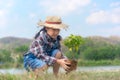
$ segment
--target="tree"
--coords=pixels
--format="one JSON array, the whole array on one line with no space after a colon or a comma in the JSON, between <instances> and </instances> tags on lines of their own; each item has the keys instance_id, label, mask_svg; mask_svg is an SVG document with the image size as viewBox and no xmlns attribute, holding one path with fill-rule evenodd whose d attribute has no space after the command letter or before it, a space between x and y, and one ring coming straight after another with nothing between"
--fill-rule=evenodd
<instances>
[{"instance_id":1,"label":"tree","mask_svg":"<svg viewBox=\"0 0 120 80\"><path fill-rule=\"evenodd\" d=\"M64 45L68 47L70 52L72 55L71 54L72 58L75 58L75 55L79 55L80 53L80 49L79 49L81 44L85 43L84 42L84 39L80 36L74 35L72 34L66 38L63 43L64 43Z\"/></svg>"},{"instance_id":2,"label":"tree","mask_svg":"<svg viewBox=\"0 0 120 80\"><path fill-rule=\"evenodd\" d=\"M12 62L13 60L11 56L11 52L7 50L3 49L0 49L0 62Z\"/></svg>"},{"instance_id":3,"label":"tree","mask_svg":"<svg viewBox=\"0 0 120 80\"><path fill-rule=\"evenodd\" d=\"M29 47L27 45L24 45L20 46L16 48L15 49L16 52L24 53L27 52L27 51Z\"/></svg>"},{"instance_id":4,"label":"tree","mask_svg":"<svg viewBox=\"0 0 120 80\"><path fill-rule=\"evenodd\" d=\"M27 45L24 45L20 46L14 49L14 50L16 54L14 54L15 58L14 56L14 61L16 61L18 63L22 63L23 61L23 54L28 51L28 47L29 48Z\"/></svg>"}]
</instances>

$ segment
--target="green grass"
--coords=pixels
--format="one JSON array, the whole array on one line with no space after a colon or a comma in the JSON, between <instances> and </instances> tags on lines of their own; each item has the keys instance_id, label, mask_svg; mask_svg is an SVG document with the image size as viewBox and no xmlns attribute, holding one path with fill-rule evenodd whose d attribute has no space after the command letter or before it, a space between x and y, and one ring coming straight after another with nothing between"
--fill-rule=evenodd
<instances>
[{"instance_id":1,"label":"green grass","mask_svg":"<svg viewBox=\"0 0 120 80\"><path fill-rule=\"evenodd\" d=\"M78 66L107 66L112 65L113 66L120 65L120 60L116 59L114 60L97 60L99 61L91 60L78 60Z\"/></svg>"},{"instance_id":2,"label":"green grass","mask_svg":"<svg viewBox=\"0 0 120 80\"><path fill-rule=\"evenodd\" d=\"M78 66L110 66L108 65L112 66L110 65L115 66L116 66L120 65L120 60L119 59L111 60L97 60L99 61L91 60L85 60L79 59L78 62ZM7 62L5 63L0 65L0 68L2 69L5 68L3 69L10 68L23 68L23 63L16 63L18 62L14 63Z\"/></svg>"},{"instance_id":3,"label":"green grass","mask_svg":"<svg viewBox=\"0 0 120 80\"><path fill-rule=\"evenodd\" d=\"M4 69L13 68L23 68L23 63L13 63L7 62L5 63L1 65L0 64L0 69Z\"/></svg>"},{"instance_id":4,"label":"green grass","mask_svg":"<svg viewBox=\"0 0 120 80\"><path fill-rule=\"evenodd\" d=\"M120 80L120 75L119 77L120 73L120 72L73 72L71 73L66 75L64 74L59 74L59 77L57 78L55 78L53 74L47 74L47 73L43 75L43 76L38 78L37 80ZM0 80L35 80L33 78L29 78L29 75L27 74L17 75L7 74L3 75L5 74L0 74Z\"/></svg>"}]
</instances>

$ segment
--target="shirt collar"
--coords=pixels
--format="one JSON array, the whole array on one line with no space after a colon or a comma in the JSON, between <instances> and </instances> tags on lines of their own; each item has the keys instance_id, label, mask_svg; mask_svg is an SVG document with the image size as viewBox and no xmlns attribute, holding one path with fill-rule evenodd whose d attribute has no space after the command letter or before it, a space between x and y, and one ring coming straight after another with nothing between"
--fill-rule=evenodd
<instances>
[{"instance_id":1,"label":"shirt collar","mask_svg":"<svg viewBox=\"0 0 120 80\"><path fill-rule=\"evenodd\" d=\"M45 35L48 42L56 42L57 38L55 39L51 38L45 31Z\"/></svg>"}]
</instances>

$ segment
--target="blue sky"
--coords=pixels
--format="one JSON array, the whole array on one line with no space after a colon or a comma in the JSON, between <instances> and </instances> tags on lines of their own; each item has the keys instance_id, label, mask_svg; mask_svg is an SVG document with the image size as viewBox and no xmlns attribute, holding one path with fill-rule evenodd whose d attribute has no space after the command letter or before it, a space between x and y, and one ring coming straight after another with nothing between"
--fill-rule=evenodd
<instances>
[{"instance_id":1,"label":"blue sky","mask_svg":"<svg viewBox=\"0 0 120 80\"><path fill-rule=\"evenodd\" d=\"M80 35L84 37L91 36L101 36L105 37L114 36L120 36L120 0L0 0L0 38L9 36L20 37L29 38L33 38L36 32L37 32L41 29L37 27L37 22L40 20L44 21L46 17L47 16L56 15L61 17L63 21L63 23L65 23L69 25L69 29L67 31L63 30L61 30L60 34L64 37L68 36L71 34Z\"/></svg>"}]
</instances>

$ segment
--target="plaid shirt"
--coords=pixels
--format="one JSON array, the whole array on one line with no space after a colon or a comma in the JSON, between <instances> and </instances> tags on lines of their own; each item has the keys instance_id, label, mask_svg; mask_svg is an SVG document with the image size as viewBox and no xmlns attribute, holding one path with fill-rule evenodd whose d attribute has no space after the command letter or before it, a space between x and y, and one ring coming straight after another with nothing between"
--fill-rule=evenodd
<instances>
[{"instance_id":1,"label":"plaid shirt","mask_svg":"<svg viewBox=\"0 0 120 80\"><path fill-rule=\"evenodd\" d=\"M61 36L58 36L56 40L52 39L43 29L41 32L40 30L40 33L38 37L33 41L30 47L30 52L34 53L34 54L37 58L41 59L47 63L49 65L51 65L56 62L56 58L55 57L51 57L49 54L55 49L57 49L61 50L60 42ZM65 57L64 55L63 57Z\"/></svg>"}]
</instances>

